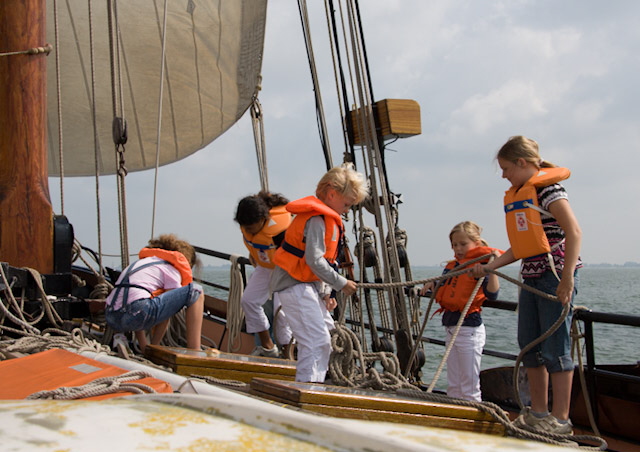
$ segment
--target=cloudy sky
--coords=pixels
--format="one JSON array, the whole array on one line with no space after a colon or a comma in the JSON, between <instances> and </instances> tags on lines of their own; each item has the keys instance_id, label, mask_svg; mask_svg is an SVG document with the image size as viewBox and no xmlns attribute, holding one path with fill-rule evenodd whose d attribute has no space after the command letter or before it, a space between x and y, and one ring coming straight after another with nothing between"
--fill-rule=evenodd
<instances>
[{"instance_id":1,"label":"cloudy sky","mask_svg":"<svg viewBox=\"0 0 640 452\"><path fill-rule=\"evenodd\" d=\"M501 200L509 182L502 180L494 159L496 152L509 136L523 134L538 141L544 159L572 169L572 177L564 183L583 232L582 258L587 264L640 262L639 208L640 178L640 86L640 1L556 0L443 0L413 1L365 0L360 3L375 99L415 99L421 106L422 134L388 145L386 156L391 191L402 195L399 225L407 231L410 262L414 265L436 265L452 256L447 235L454 224L470 218L484 227L484 236L492 246L508 248ZM268 10L261 102L264 109L270 188L293 199L311 194L326 169L317 130L312 89L296 1L271 0ZM230 253L246 254L233 217L237 200L260 189L250 118L246 115L234 128L203 150L180 162L160 169L155 233L174 232L197 245ZM327 54L323 2L312 1L309 6L317 64L319 68L334 162L340 163L343 149L331 62ZM95 218L95 183L92 178L65 179L65 210L81 243L97 250ZM144 246L151 233L153 171L129 174L127 184L131 251ZM114 183L108 178L101 179L102 248L106 254L119 252ZM59 180L50 178L53 208L59 210Z\"/></svg>"}]
</instances>

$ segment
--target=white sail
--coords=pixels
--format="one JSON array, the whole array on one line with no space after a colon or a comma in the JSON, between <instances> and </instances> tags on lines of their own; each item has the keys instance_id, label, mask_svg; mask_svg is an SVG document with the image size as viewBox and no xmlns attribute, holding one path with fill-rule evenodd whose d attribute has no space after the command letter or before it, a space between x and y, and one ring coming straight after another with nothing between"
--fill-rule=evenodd
<instances>
[{"instance_id":1,"label":"white sail","mask_svg":"<svg viewBox=\"0 0 640 452\"><path fill-rule=\"evenodd\" d=\"M234 124L248 108L259 89L266 15L266 0L172 0L167 2L167 18L159 164L164 165L181 159L204 147ZM59 45L55 48L55 26L53 2L47 2L47 40L59 54L60 89L65 176L83 176L95 174L94 144L97 140L99 174L112 174L117 170L112 131L114 112L107 2L93 2L90 15L87 0L68 0L58 3L58 23ZM126 118L128 138L125 148L125 167L130 172L156 167L161 77L161 58L163 46L164 1L116 1L120 69L115 75L117 115ZM55 55L52 51L48 59L48 155L50 175L60 175L58 119L58 95ZM92 101L95 84L96 139L95 140ZM94 70L91 63L91 29L93 28Z\"/></svg>"}]
</instances>

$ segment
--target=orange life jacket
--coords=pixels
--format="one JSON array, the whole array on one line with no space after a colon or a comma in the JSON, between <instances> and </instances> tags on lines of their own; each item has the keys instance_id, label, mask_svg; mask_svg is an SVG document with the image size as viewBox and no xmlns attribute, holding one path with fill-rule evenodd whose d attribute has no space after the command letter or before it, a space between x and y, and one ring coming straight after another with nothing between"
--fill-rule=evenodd
<instances>
[{"instance_id":1,"label":"orange life jacket","mask_svg":"<svg viewBox=\"0 0 640 452\"><path fill-rule=\"evenodd\" d=\"M465 273L454 277L446 279L438 289L435 298L442 308L454 312L462 312L478 281L469 273ZM493 252L496 249L486 246L479 246L468 251L464 258L460 260L453 260L448 262L445 269L451 271L460 266L471 260ZM467 316L472 313L481 311L481 305L487 299L482 289L480 288L477 292L471 305L467 312ZM488 262L489 258L486 259L479 262L483 263Z\"/></svg>"},{"instance_id":2,"label":"orange life jacket","mask_svg":"<svg viewBox=\"0 0 640 452\"><path fill-rule=\"evenodd\" d=\"M278 246L274 243L273 238L287 229L291 223L291 213L289 213L284 205L273 207L269 213L270 218L262 229L256 234L251 237L241 225L245 245L256 263L261 266L267 268L274 268L273 257Z\"/></svg>"},{"instance_id":3,"label":"orange life jacket","mask_svg":"<svg viewBox=\"0 0 640 452\"><path fill-rule=\"evenodd\" d=\"M188 261L184 255L177 251L170 251L158 248L143 248L139 253L139 258L142 259L148 257L157 257L167 262L177 269L181 276L181 285L185 286L189 284L193 281L192 269ZM152 292L152 297L155 297L166 291L165 289L158 289Z\"/></svg>"},{"instance_id":4,"label":"orange life jacket","mask_svg":"<svg viewBox=\"0 0 640 452\"><path fill-rule=\"evenodd\" d=\"M551 168L542 168L534 175L520 188L512 187L504 193L504 208L506 215L506 224L509 240L514 257L518 259L549 253L551 249L543 228L538 203L537 188L547 186L569 178L571 172L566 168L555 167Z\"/></svg>"},{"instance_id":5,"label":"orange life jacket","mask_svg":"<svg viewBox=\"0 0 640 452\"><path fill-rule=\"evenodd\" d=\"M288 203L286 207L289 212L296 215L285 233L285 238L281 247L277 249L274 255L273 262L284 270L296 280L306 282L318 281L319 279L305 262L305 240L304 231L306 223L311 217L320 215L324 217L325 225L325 252L324 256L330 264L335 263L338 253L338 249L343 233L343 225L341 216L327 205L314 196L310 196Z\"/></svg>"}]
</instances>

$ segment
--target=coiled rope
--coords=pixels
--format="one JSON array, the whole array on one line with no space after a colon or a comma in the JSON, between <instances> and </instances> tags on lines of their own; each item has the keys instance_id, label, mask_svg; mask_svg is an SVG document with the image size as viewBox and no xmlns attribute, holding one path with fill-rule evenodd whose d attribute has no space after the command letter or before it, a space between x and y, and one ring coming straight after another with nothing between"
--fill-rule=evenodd
<instances>
[{"instance_id":1,"label":"coiled rope","mask_svg":"<svg viewBox=\"0 0 640 452\"><path fill-rule=\"evenodd\" d=\"M400 374L400 366L397 356L388 352L374 352L364 353L356 334L348 328L338 324L331 334L332 351L329 362L329 373L334 385L383 390L395 390L401 388L419 390ZM375 361L379 361L384 369L381 375L374 367ZM360 366L356 365L359 360Z\"/></svg>"},{"instance_id":2,"label":"coiled rope","mask_svg":"<svg viewBox=\"0 0 640 452\"><path fill-rule=\"evenodd\" d=\"M26 331L37 334L40 331L34 325L38 323L46 314L48 319L51 324L57 327L61 326L63 322L57 311L53 308L52 304L47 295L42 284L42 279L40 274L37 270L26 267L23 269L29 272L31 276L36 283L40 296L40 301L42 305L42 310L36 319L29 321L24 317L23 305L18 302L12 292L11 285L7 279L3 266L0 266L0 273L7 300L7 305L0 299L0 309L3 315L7 317L17 325L19 325ZM11 306L17 314L13 314L10 310Z\"/></svg>"},{"instance_id":3,"label":"coiled rope","mask_svg":"<svg viewBox=\"0 0 640 452\"><path fill-rule=\"evenodd\" d=\"M36 353L55 348L73 350L77 352L89 351L97 353L105 353L110 354L111 350L109 346L105 345L94 339L86 337L81 329L76 328L69 332L55 328L50 328L43 330L41 334L27 333L3 326L0 329L10 331L14 333L23 334L23 337L16 339L4 339L0 341L0 348L10 352L18 352L28 354Z\"/></svg>"},{"instance_id":4,"label":"coiled rope","mask_svg":"<svg viewBox=\"0 0 640 452\"><path fill-rule=\"evenodd\" d=\"M28 396L24 399L30 400L43 399L70 400L81 399L122 392L131 392L137 394L156 393L155 389L147 385L139 383L133 381L153 376L150 373L140 370L128 372L119 376L105 377L94 380L84 385L71 387L62 387L52 390L39 391Z\"/></svg>"}]
</instances>

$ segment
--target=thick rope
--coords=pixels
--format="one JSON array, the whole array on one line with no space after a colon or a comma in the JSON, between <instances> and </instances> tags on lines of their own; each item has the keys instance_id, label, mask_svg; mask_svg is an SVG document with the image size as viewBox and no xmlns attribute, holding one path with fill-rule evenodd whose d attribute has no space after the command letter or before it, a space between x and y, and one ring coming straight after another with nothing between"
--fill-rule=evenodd
<instances>
[{"instance_id":1,"label":"thick rope","mask_svg":"<svg viewBox=\"0 0 640 452\"><path fill-rule=\"evenodd\" d=\"M42 310L35 320L27 321L24 315L23 306L18 303L10 288L11 286L8 281L4 272L4 268L0 265L0 271L5 289L8 304L12 305L17 314L17 316L10 312L9 307L5 306L4 302L0 302L0 310L15 323L22 326L25 330L29 330L32 333L39 333L39 329L33 326L40 322L45 315L51 324L56 327L61 326L63 322L57 311L53 308L52 304L46 293L42 284L42 279L40 274L37 270L26 267L22 268L30 273L38 288Z\"/></svg>"},{"instance_id":2,"label":"thick rope","mask_svg":"<svg viewBox=\"0 0 640 452\"><path fill-rule=\"evenodd\" d=\"M0 309L2 312L2 316L1 320L4 324L4 318L7 317L14 323L21 326L26 331L38 334L40 331L24 318L24 313L22 307L18 303L11 289L12 285L8 281L2 265L0 265L0 274L2 278L3 287L5 288L5 293L7 296L7 303L13 307L19 317L18 317L12 313L2 300L0 300ZM44 311L42 311L40 318L42 318Z\"/></svg>"},{"instance_id":3,"label":"thick rope","mask_svg":"<svg viewBox=\"0 0 640 452\"><path fill-rule=\"evenodd\" d=\"M128 372L119 376L105 377L94 380L84 385L72 387L62 387L52 390L47 390L36 392L24 398L28 400L46 399L65 400L73 400L123 392L132 392L136 394L156 393L155 389L147 385L139 383L133 381L153 376L150 373L140 370Z\"/></svg>"},{"instance_id":4,"label":"thick rope","mask_svg":"<svg viewBox=\"0 0 640 452\"><path fill-rule=\"evenodd\" d=\"M243 283L241 269L241 265L238 263L239 255L230 255L230 262L231 263L230 270L229 291L227 311L227 327L229 331L227 351L234 352L240 350L241 344L241 330L244 320L244 313L241 306L241 300L243 293Z\"/></svg>"},{"instance_id":5,"label":"thick rope","mask_svg":"<svg viewBox=\"0 0 640 452\"><path fill-rule=\"evenodd\" d=\"M192 374L191 377L198 380L203 380L209 384L216 385L221 385L230 387L234 388L247 389L249 388L249 384L241 381L228 379L223 379L211 376L204 375L200 375ZM186 382L179 387L177 391L179 392L181 388Z\"/></svg>"},{"instance_id":6,"label":"thick rope","mask_svg":"<svg viewBox=\"0 0 640 452\"><path fill-rule=\"evenodd\" d=\"M16 339L4 339L0 341L0 348L4 349L9 352L16 352L28 354L32 354L55 348L61 348L78 352L89 351L97 353L105 353L110 354L111 350L109 346L104 345L92 338L86 338L82 330L78 328L76 328L69 332L55 328L50 328L44 330L41 334L25 333L23 337ZM0 329L15 332L17 330L11 330L3 326Z\"/></svg>"},{"instance_id":7,"label":"thick rope","mask_svg":"<svg viewBox=\"0 0 640 452\"><path fill-rule=\"evenodd\" d=\"M400 372L400 365L398 359L394 354L387 352L363 353L357 336L352 330L338 324L331 334L332 351L329 362L329 373L334 385L383 390L395 390L401 388L419 390L405 379ZM375 361L379 361L384 369L381 375L374 367ZM360 365L355 364L359 361Z\"/></svg>"},{"instance_id":8,"label":"thick rope","mask_svg":"<svg viewBox=\"0 0 640 452\"><path fill-rule=\"evenodd\" d=\"M445 352L430 385L427 390L428 393L432 392L447 361L449 355L454 345L463 322L468 311L477 293L480 289L484 280L484 277L478 280L471 294L462 311L451 339L447 345Z\"/></svg>"},{"instance_id":9,"label":"thick rope","mask_svg":"<svg viewBox=\"0 0 640 452\"><path fill-rule=\"evenodd\" d=\"M440 403L450 404L474 408L490 415L500 424L505 428L507 436L537 441L545 443L569 447L578 448L582 450L607 450L607 445L606 441L599 437L588 435L566 435L539 433L535 433L519 428L512 423L508 415L502 408L495 404L490 402L482 402L470 401L454 398L440 394L418 391L408 391L400 388L397 394L421 400L425 400ZM576 441L585 441L599 443L600 447L577 447Z\"/></svg>"},{"instance_id":10,"label":"thick rope","mask_svg":"<svg viewBox=\"0 0 640 452\"><path fill-rule=\"evenodd\" d=\"M584 397L585 405L591 428L597 436L601 436L600 432L596 423L593 411L584 373L584 368L581 350L580 347L580 340L583 336L579 330L578 325L578 321L575 316L572 319L572 356L577 353L579 379ZM581 306L579 307L574 307L574 312L577 310L585 310L587 309Z\"/></svg>"}]
</instances>

